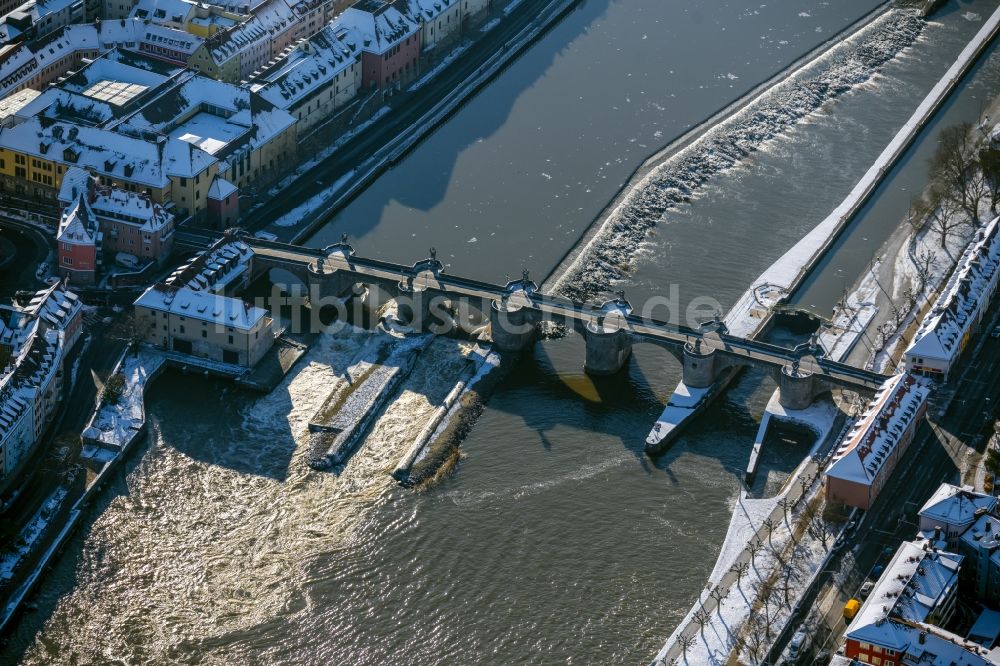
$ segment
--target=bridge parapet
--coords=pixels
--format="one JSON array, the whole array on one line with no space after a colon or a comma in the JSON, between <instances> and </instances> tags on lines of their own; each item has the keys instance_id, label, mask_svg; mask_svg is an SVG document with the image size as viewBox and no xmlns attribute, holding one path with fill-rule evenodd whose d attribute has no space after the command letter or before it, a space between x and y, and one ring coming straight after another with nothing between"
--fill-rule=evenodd
<instances>
[{"instance_id":1,"label":"bridge parapet","mask_svg":"<svg viewBox=\"0 0 1000 666\"><path fill-rule=\"evenodd\" d=\"M338 254L346 258L352 257L355 253L354 248L348 242L348 235L343 232L340 242L329 245L324 248L323 252L328 255Z\"/></svg>"},{"instance_id":2,"label":"bridge parapet","mask_svg":"<svg viewBox=\"0 0 1000 666\"><path fill-rule=\"evenodd\" d=\"M509 297L514 294L520 292L530 300L530 296L536 292L538 288L536 284L530 278L528 270L523 270L521 280L509 281L505 285L504 290Z\"/></svg>"},{"instance_id":3,"label":"bridge parapet","mask_svg":"<svg viewBox=\"0 0 1000 666\"><path fill-rule=\"evenodd\" d=\"M430 256L415 263L412 268L412 275L416 276L424 272L431 272L435 278L439 278L444 271L444 266L441 261L436 258L436 249L432 246L429 251Z\"/></svg>"}]
</instances>

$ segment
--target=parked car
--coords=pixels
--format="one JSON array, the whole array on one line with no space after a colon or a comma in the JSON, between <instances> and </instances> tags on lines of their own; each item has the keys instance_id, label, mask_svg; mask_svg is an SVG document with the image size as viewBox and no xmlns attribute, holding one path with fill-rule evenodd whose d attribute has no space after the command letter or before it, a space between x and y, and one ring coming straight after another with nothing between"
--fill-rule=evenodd
<instances>
[{"instance_id":1,"label":"parked car","mask_svg":"<svg viewBox=\"0 0 1000 666\"><path fill-rule=\"evenodd\" d=\"M123 268L134 270L138 268L140 264L139 258L132 254L124 252L117 252L115 256L114 263Z\"/></svg>"},{"instance_id":2,"label":"parked car","mask_svg":"<svg viewBox=\"0 0 1000 666\"><path fill-rule=\"evenodd\" d=\"M1000 326L995 326L992 330L990 334L991 337L995 339L1000 339Z\"/></svg>"},{"instance_id":3,"label":"parked car","mask_svg":"<svg viewBox=\"0 0 1000 666\"><path fill-rule=\"evenodd\" d=\"M861 604L859 600L851 598L845 605L843 610L843 614L845 621L850 622L861 608Z\"/></svg>"},{"instance_id":4,"label":"parked car","mask_svg":"<svg viewBox=\"0 0 1000 666\"><path fill-rule=\"evenodd\" d=\"M808 649L810 640L809 634L804 629L800 628L792 637L789 643L787 650L788 661L793 664L797 662Z\"/></svg>"},{"instance_id":5,"label":"parked car","mask_svg":"<svg viewBox=\"0 0 1000 666\"><path fill-rule=\"evenodd\" d=\"M264 231L258 231L252 235L256 238L267 241L277 241L279 237L275 234L270 232Z\"/></svg>"},{"instance_id":6,"label":"parked car","mask_svg":"<svg viewBox=\"0 0 1000 666\"><path fill-rule=\"evenodd\" d=\"M862 599L866 599L870 595L875 583L869 580L864 582L859 591L859 597Z\"/></svg>"}]
</instances>

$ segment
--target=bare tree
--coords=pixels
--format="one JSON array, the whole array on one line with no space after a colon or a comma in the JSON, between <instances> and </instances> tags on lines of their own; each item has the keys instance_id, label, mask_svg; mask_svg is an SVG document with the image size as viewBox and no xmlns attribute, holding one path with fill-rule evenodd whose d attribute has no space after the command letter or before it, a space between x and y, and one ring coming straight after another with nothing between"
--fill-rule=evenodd
<instances>
[{"instance_id":1,"label":"bare tree","mask_svg":"<svg viewBox=\"0 0 1000 666\"><path fill-rule=\"evenodd\" d=\"M695 637L691 636L687 636L681 635L678 640L681 647L682 653L686 663L687 657L687 652L695 645L697 641Z\"/></svg>"},{"instance_id":2,"label":"bare tree","mask_svg":"<svg viewBox=\"0 0 1000 666\"><path fill-rule=\"evenodd\" d=\"M959 213L963 211L961 201L953 196L945 185L938 183L931 188L926 198L922 198L914 204L915 208L913 214L915 219L925 220L931 230L938 234L941 248L946 248L949 237L958 229L968 224L967 218Z\"/></svg>"},{"instance_id":3,"label":"bare tree","mask_svg":"<svg viewBox=\"0 0 1000 666\"><path fill-rule=\"evenodd\" d=\"M979 207L984 197L988 196L988 186L980 163L977 139L970 122L965 122L941 131L937 149L930 162L932 178L937 181L942 197L952 202L961 210L965 212L975 225L980 225Z\"/></svg>"},{"instance_id":4,"label":"bare tree","mask_svg":"<svg viewBox=\"0 0 1000 666\"><path fill-rule=\"evenodd\" d=\"M751 621L747 623L748 630L745 641L746 651L747 655L754 664L759 664L765 655L769 643L762 628L762 623L759 617L754 617Z\"/></svg>"},{"instance_id":5,"label":"bare tree","mask_svg":"<svg viewBox=\"0 0 1000 666\"><path fill-rule=\"evenodd\" d=\"M815 538L819 539L825 548L833 535L833 531L829 523L820 516L817 516L808 526L809 533Z\"/></svg>"},{"instance_id":6,"label":"bare tree","mask_svg":"<svg viewBox=\"0 0 1000 666\"><path fill-rule=\"evenodd\" d=\"M115 320L109 331L111 339L117 340L125 343L133 354L138 354L139 348L142 343L149 341L153 328L152 318L138 318L133 308Z\"/></svg>"},{"instance_id":7,"label":"bare tree","mask_svg":"<svg viewBox=\"0 0 1000 666\"><path fill-rule=\"evenodd\" d=\"M786 524L790 530L791 527L789 523L789 514L791 510L795 506L796 502L786 497L784 497L778 501L778 506L783 509L784 516L784 520Z\"/></svg>"},{"instance_id":8,"label":"bare tree","mask_svg":"<svg viewBox=\"0 0 1000 666\"><path fill-rule=\"evenodd\" d=\"M790 591L794 589L794 585L801 577L798 570L792 562L783 567L782 571L781 586L781 590L784 596L784 603L786 607L790 609Z\"/></svg>"},{"instance_id":9,"label":"bare tree","mask_svg":"<svg viewBox=\"0 0 1000 666\"><path fill-rule=\"evenodd\" d=\"M987 189L990 201L990 209L996 215L997 206L1000 201L1000 150L992 146L988 146L979 151L979 163Z\"/></svg>"},{"instance_id":10,"label":"bare tree","mask_svg":"<svg viewBox=\"0 0 1000 666\"><path fill-rule=\"evenodd\" d=\"M742 580L746 577L749 572L750 568L749 562L736 562L731 568L737 577L737 586L739 586Z\"/></svg>"},{"instance_id":11,"label":"bare tree","mask_svg":"<svg viewBox=\"0 0 1000 666\"><path fill-rule=\"evenodd\" d=\"M694 613L693 618L694 623L698 625L699 630L704 640L704 626L710 622L710 614L703 609L700 609Z\"/></svg>"},{"instance_id":12,"label":"bare tree","mask_svg":"<svg viewBox=\"0 0 1000 666\"><path fill-rule=\"evenodd\" d=\"M766 532L767 536L768 544L773 550L772 535L774 530L778 527L778 523L771 518L769 516L762 524L762 526Z\"/></svg>"},{"instance_id":13,"label":"bare tree","mask_svg":"<svg viewBox=\"0 0 1000 666\"><path fill-rule=\"evenodd\" d=\"M932 275L932 269L936 264L935 255L926 248L921 249L916 258L916 269L918 285L916 291L919 293L923 293L927 287Z\"/></svg>"},{"instance_id":14,"label":"bare tree","mask_svg":"<svg viewBox=\"0 0 1000 666\"><path fill-rule=\"evenodd\" d=\"M716 603L716 608L721 618L722 603L729 593L729 588L724 588L717 586L710 593L710 597L714 599Z\"/></svg>"},{"instance_id":15,"label":"bare tree","mask_svg":"<svg viewBox=\"0 0 1000 666\"><path fill-rule=\"evenodd\" d=\"M758 602L760 603L763 614L760 618L767 641L771 641L771 633L775 619L775 598L777 591L774 582L769 579L765 579L757 582L754 586Z\"/></svg>"}]
</instances>

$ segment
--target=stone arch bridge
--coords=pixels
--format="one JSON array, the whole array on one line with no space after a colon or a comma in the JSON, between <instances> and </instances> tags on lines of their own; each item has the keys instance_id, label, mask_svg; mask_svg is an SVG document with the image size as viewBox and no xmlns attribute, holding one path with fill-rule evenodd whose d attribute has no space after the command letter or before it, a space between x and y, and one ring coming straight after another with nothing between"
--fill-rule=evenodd
<instances>
[{"instance_id":1,"label":"stone arch bridge","mask_svg":"<svg viewBox=\"0 0 1000 666\"><path fill-rule=\"evenodd\" d=\"M781 405L792 410L806 408L818 395L837 387L867 395L875 392L889 377L824 358L821 348L806 343L793 349L729 335L721 322L711 322L695 328L665 323L637 316L623 296L600 304L575 302L565 298L540 292L528 276L500 285L447 274L442 263L433 255L410 266L359 257L345 240L320 250L249 237L241 238L253 249L252 269L255 277L276 267L291 272L309 286L310 293L325 298L346 299L357 293L357 285L378 286L407 305L399 311L412 326L436 332L435 326L450 316L455 302L463 301L489 314L492 341L500 351L518 351L533 343L537 324L545 319L573 328L586 338L586 371L600 375L612 374L624 367L634 343L643 342L661 346L677 357L683 366L683 382L698 389L712 385L721 373L738 366L762 367L778 379Z\"/></svg>"}]
</instances>

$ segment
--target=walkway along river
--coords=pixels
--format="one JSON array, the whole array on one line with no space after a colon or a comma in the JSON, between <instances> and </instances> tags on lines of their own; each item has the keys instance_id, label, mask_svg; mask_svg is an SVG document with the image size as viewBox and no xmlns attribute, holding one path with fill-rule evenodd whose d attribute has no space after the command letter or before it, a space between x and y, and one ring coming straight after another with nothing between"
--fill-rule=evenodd
<instances>
[{"instance_id":1,"label":"walkway along river","mask_svg":"<svg viewBox=\"0 0 1000 666\"><path fill-rule=\"evenodd\" d=\"M634 663L650 659L699 593L722 540L759 414L774 386L749 372L664 456L652 462L642 453L642 440L680 374L675 360L660 351L638 346L627 373L596 382L581 373L582 341L574 337L542 342L515 367L466 439L458 472L425 493L399 489L388 474L405 448L407 417L396 412L371 434L340 476L308 471L301 431L353 339L324 339L280 390L262 400L221 384L165 375L150 394L151 437L72 542L36 598L40 611L21 620L3 657L34 663L76 660L241 662L314 661L373 664L403 657L414 663ZM772 2L753 10L657 0L620 3L587 1L401 163L347 208L315 245L349 232L361 255L374 248L386 259L412 259L414 244L436 245L456 273L497 280L524 262L541 274L558 260L642 158L836 30L872 9L876 2ZM949 5L915 42L867 82L832 100L747 161L710 181L699 198L667 215L634 262L626 286L633 301L678 284L683 302L707 293L728 305L768 265L841 200L934 82L997 4L983 1ZM424 414L422 393L436 397L446 382L418 375L399 410ZM992 57L977 76L998 77ZM786 474L779 460L761 475Z\"/></svg>"}]
</instances>

